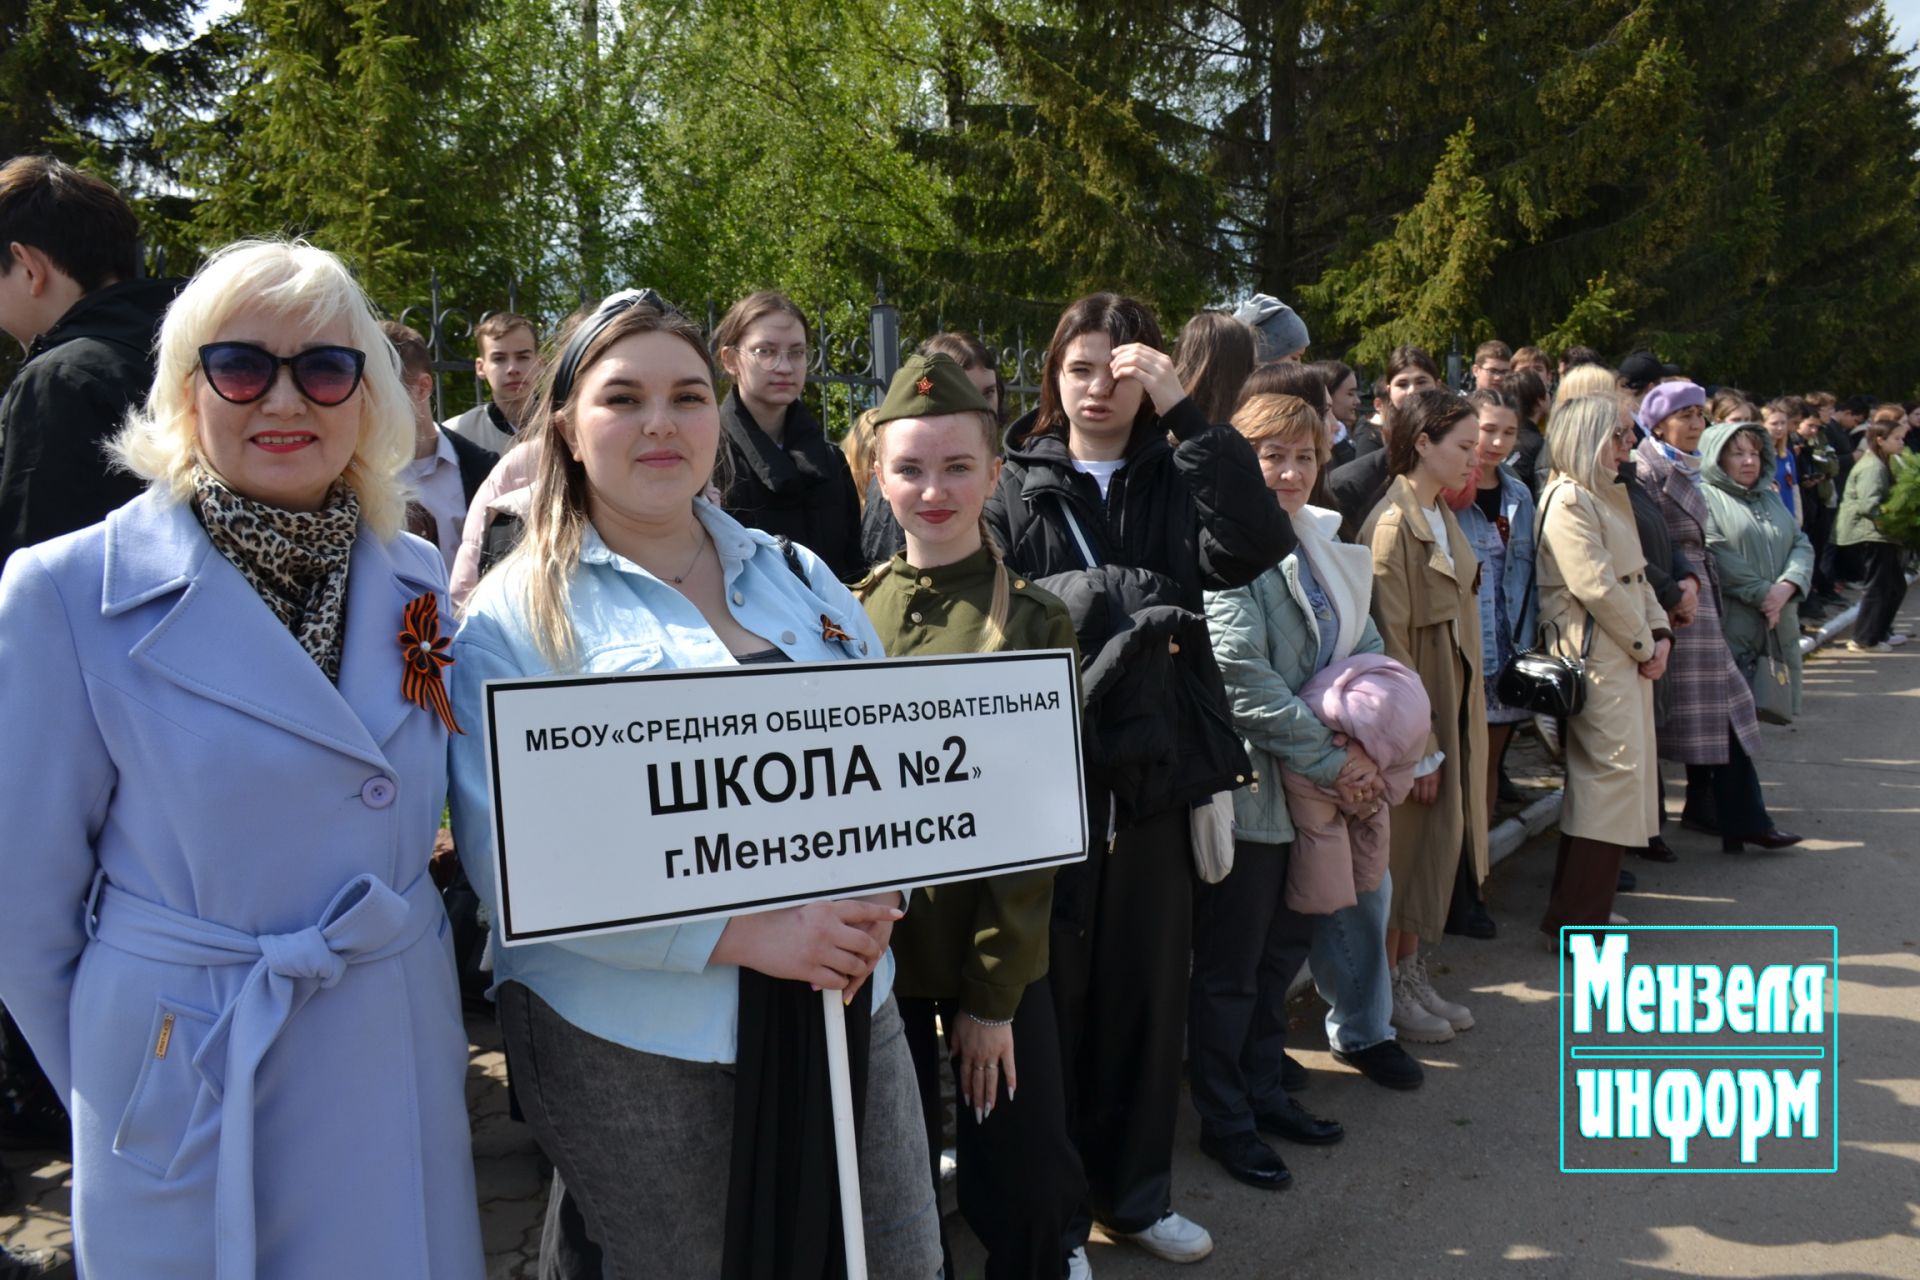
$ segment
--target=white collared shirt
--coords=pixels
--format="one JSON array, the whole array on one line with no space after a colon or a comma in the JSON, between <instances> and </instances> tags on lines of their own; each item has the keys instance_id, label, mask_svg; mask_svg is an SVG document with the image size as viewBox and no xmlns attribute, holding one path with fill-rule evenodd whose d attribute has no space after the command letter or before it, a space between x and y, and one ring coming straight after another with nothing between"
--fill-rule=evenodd
<instances>
[{"instance_id":1,"label":"white collared shirt","mask_svg":"<svg viewBox=\"0 0 1920 1280\"><path fill-rule=\"evenodd\" d=\"M403 472L415 492L414 500L433 516L437 526L436 544L450 572L459 549L466 512L466 501L457 456L444 428L436 428L437 447L432 455L410 461Z\"/></svg>"}]
</instances>

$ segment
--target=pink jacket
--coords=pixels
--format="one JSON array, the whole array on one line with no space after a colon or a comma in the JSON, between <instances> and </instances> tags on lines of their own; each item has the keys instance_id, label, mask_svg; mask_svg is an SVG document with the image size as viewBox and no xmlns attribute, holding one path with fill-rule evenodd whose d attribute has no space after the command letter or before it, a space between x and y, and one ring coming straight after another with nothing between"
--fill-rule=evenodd
<instances>
[{"instance_id":1,"label":"pink jacket","mask_svg":"<svg viewBox=\"0 0 1920 1280\"><path fill-rule=\"evenodd\" d=\"M1330 665L1310 679L1298 694L1325 726L1354 740L1381 769L1387 797L1369 814L1349 817L1338 811L1338 794L1289 769L1281 769L1296 837L1288 872L1287 903L1296 911L1318 915L1353 905L1357 894L1378 888L1388 863L1388 809L1406 799L1430 731L1430 701L1418 676L1401 664L1380 654L1359 654Z\"/></svg>"}]
</instances>

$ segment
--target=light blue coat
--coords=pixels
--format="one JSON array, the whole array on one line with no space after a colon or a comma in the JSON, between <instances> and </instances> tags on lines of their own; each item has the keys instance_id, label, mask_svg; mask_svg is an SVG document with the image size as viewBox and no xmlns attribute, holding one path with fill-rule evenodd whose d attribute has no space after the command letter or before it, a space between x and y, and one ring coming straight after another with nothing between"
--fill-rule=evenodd
<instances>
[{"instance_id":1,"label":"light blue coat","mask_svg":"<svg viewBox=\"0 0 1920 1280\"><path fill-rule=\"evenodd\" d=\"M1483 573L1479 585L1479 608L1488 696L1491 705L1494 679L1515 651L1516 624L1521 650L1534 647L1538 595L1533 582L1535 553L1535 506L1531 490L1504 465L1498 469L1501 492L1500 509L1509 526L1509 539L1504 548L1503 569L1496 582L1492 574ZM1474 503L1453 514L1484 566L1499 543L1499 531Z\"/></svg>"},{"instance_id":2,"label":"light blue coat","mask_svg":"<svg viewBox=\"0 0 1920 1280\"><path fill-rule=\"evenodd\" d=\"M185 508L149 491L90 528L14 554L0 580L0 709L9 747L0 801L0 992L74 1116L74 1225L80 1274L105 1280L374 1277L468 1280L483 1273L464 1089L467 1050L445 916L425 874L445 791L445 729L401 697L401 609L416 596L445 589L440 557L411 536L384 544L363 529L352 551L342 662L336 689Z\"/></svg>"}]
</instances>

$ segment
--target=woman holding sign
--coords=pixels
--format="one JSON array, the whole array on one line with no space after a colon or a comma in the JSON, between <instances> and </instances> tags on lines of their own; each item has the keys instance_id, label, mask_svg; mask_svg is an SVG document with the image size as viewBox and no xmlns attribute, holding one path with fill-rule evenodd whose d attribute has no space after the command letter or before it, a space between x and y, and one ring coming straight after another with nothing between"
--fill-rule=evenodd
<instances>
[{"instance_id":1,"label":"woman holding sign","mask_svg":"<svg viewBox=\"0 0 1920 1280\"><path fill-rule=\"evenodd\" d=\"M936 1012L945 1028L957 1095L958 1198L961 1212L986 1247L988 1277L1060 1276L1066 1263L1065 1232L1086 1187L1079 1157L1067 1132L1057 1029L1046 974L1054 869L1044 868L915 890L913 908L893 934L901 1002L915 1050L930 1151L938 1153L944 1118L933 1024ZM905 535L906 550L881 565L857 588L891 656L1076 648L1073 627L1064 604L1009 571L982 526L981 511L999 472L995 410L958 363L939 354L907 359L875 414L875 483Z\"/></svg>"},{"instance_id":2,"label":"woman holding sign","mask_svg":"<svg viewBox=\"0 0 1920 1280\"><path fill-rule=\"evenodd\" d=\"M397 358L344 264L307 244L252 241L218 251L173 302L160 333L153 391L114 443L118 458L149 487L98 525L13 554L0 581L0 708L16 746L0 797L0 992L74 1117L74 1243L79 1271L94 1277L377 1277L464 1280L484 1272L463 1088L467 1050L444 910L427 868L445 790L448 717L432 651L445 579L438 552L402 531L414 428Z\"/></svg>"},{"instance_id":3,"label":"woman holding sign","mask_svg":"<svg viewBox=\"0 0 1920 1280\"><path fill-rule=\"evenodd\" d=\"M926 1156L886 949L900 895L881 901L840 901L567 941L495 947L497 1000L521 1104L614 1277L652 1274L821 1276L841 1260L825 1045L816 988L847 991L855 1080L866 1080L861 1171L871 1275L930 1278L940 1269L936 1203L924 1177ZM849 593L814 555L742 526L701 496L713 481L722 428L710 362L698 329L646 291L611 296L577 328L552 366L529 428L546 440L521 545L475 591L454 649L454 710L476 729L453 750L453 819L468 875L497 910L482 683L490 679L577 672L599 674L879 656L881 641ZM582 803L625 804L625 797L581 797Z\"/></svg>"}]
</instances>

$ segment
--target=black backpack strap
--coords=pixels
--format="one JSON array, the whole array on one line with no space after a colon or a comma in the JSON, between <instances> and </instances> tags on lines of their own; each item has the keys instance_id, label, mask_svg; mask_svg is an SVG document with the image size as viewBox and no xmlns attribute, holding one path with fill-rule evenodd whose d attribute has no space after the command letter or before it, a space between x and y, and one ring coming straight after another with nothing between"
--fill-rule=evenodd
<instances>
[{"instance_id":1,"label":"black backpack strap","mask_svg":"<svg viewBox=\"0 0 1920 1280\"><path fill-rule=\"evenodd\" d=\"M792 573L804 584L811 586L807 572L798 555L791 540L784 536L778 536L776 541L786 563Z\"/></svg>"}]
</instances>

